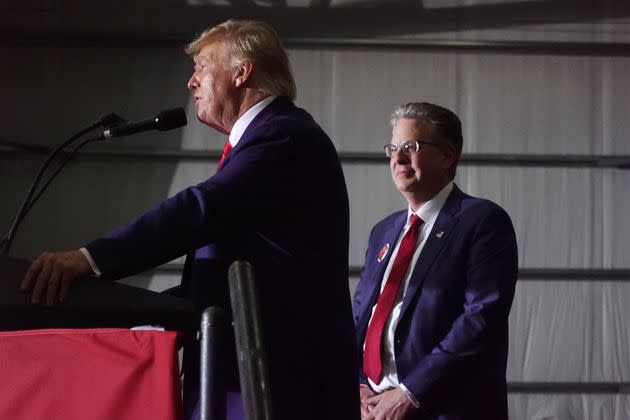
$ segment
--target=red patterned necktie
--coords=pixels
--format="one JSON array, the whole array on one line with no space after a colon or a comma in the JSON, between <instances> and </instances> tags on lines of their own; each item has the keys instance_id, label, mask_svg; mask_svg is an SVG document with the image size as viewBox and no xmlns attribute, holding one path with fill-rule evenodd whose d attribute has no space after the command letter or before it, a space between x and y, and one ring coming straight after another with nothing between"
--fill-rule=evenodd
<instances>
[{"instance_id":1,"label":"red patterned necktie","mask_svg":"<svg viewBox=\"0 0 630 420\"><path fill-rule=\"evenodd\" d=\"M229 140L229 138L225 143L220 160L217 167L217 172L220 167L224 159L228 153L232 150L232 146Z\"/></svg>"},{"instance_id":2,"label":"red patterned necktie","mask_svg":"<svg viewBox=\"0 0 630 420\"><path fill-rule=\"evenodd\" d=\"M387 320L394 306L399 289L402 283L415 251L419 229L423 221L416 214L412 214L409 228L403 237L388 278L381 294L377 302L375 310L367 330L365 344L363 363L364 372L374 383L378 384L382 379L382 365L381 348L383 331Z\"/></svg>"}]
</instances>

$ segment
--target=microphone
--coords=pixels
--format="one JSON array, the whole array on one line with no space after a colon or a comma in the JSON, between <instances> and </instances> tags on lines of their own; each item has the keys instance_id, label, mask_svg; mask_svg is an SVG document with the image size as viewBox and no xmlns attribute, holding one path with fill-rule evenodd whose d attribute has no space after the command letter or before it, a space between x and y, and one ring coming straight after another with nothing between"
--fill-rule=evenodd
<instances>
[{"instance_id":1,"label":"microphone","mask_svg":"<svg viewBox=\"0 0 630 420\"><path fill-rule=\"evenodd\" d=\"M103 131L101 135L94 140L104 140L116 137L121 137L130 135L141 132L153 130L166 131L187 125L186 115L182 107L172 109L164 110L158 113L155 117L138 121L126 122L118 124Z\"/></svg>"}]
</instances>

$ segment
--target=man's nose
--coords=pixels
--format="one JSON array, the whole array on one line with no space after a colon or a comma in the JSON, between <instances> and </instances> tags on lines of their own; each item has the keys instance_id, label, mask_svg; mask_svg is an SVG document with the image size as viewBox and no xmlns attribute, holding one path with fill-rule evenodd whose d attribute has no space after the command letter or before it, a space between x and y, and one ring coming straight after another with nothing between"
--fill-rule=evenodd
<instances>
[{"instance_id":1,"label":"man's nose","mask_svg":"<svg viewBox=\"0 0 630 420\"><path fill-rule=\"evenodd\" d=\"M187 85L188 89L192 91L197 87L198 87L198 83L196 79L194 72L189 79Z\"/></svg>"},{"instance_id":2,"label":"man's nose","mask_svg":"<svg viewBox=\"0 0 630 420\"><path fill-rule=\"evenodd\" d=\"M394 151L392 156L397 163L405 163L409 162L409 155L401 150L402 149L396 149L398 150Z\"/></svg>"}]
</instances>

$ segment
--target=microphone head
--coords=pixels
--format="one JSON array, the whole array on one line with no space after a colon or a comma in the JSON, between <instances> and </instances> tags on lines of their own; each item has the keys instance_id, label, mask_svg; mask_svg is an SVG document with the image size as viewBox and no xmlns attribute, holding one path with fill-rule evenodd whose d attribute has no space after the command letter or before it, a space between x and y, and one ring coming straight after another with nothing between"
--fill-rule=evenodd
<instances>
[{"instance_id":1,"label":"microphone head","mask_svg":"<svg viewBox=\"0 0 630 420\"><path fill-rule=\"evenodd\" d=\"M185 112L181 107L162 111L157 114L155 120L155 127L160 131L165 131L181 127L187 125L187 120Z\"/></svg>"}]
</instances>

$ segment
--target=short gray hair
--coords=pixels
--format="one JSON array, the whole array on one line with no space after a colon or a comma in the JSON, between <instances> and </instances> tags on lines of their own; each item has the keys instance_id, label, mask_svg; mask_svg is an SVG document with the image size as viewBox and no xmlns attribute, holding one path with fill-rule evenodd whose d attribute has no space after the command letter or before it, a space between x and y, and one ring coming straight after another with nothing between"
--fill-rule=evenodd
<instances>
[{"instance_id":1,"label":"short gray hair","mask_svg":"<svg viewBox=\"0 0 630 420\"><path fill-rule=\"evenodd\" d=\"M462 125L458 116L450 110L441 106L426 102L413 102L398 106L391 115L391 123L392 127L401 119L410 119L430 124L434 126L440 138L435 140L445 141L453 146L457 154L457 159L451 171L451 178L454 178L457 165L462 152L463 144Z\"/></svg>"}]
</instances>

